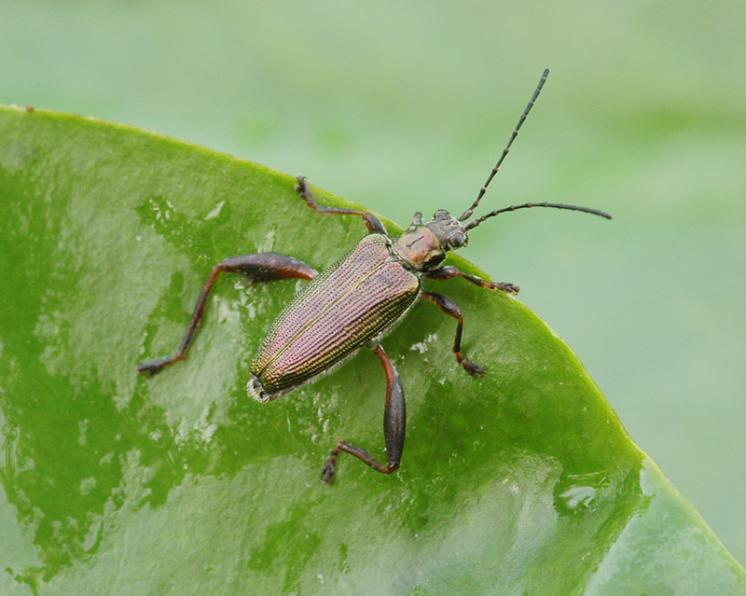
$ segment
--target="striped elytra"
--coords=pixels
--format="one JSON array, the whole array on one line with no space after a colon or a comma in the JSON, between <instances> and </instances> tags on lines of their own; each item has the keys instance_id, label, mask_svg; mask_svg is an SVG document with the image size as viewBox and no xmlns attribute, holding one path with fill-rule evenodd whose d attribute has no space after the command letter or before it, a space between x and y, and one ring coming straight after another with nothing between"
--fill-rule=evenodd
<instances>
[{"instance_id":1,"label":"striped elytra","mask_svg":"<svg viewBox=\"0 0 746 596\"><path fill-rule=\"evenodd\" d=\"M251 372L259 382L265 398L291 389L324 372L383 333L405 313L417 298L420 290L420 279L392 257L390 240L381 234L372 234L365 237L341 260L309 283L282 312L271 327L258 353L251 364Z\"/></svg>"}]
</instances>

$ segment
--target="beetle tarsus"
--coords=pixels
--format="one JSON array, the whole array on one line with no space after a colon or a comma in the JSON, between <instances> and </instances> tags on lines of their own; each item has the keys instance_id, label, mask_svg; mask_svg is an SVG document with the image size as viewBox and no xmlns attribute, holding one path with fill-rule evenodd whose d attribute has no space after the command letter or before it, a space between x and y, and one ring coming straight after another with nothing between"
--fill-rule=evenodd
<instances>
[{"instance_id":1,"label":"beetle tarsus","mask_svg":"<svg viewBox=\"0 0 746 596\"><path fill-rule=\"evenodd\" d=\"M322 470L321 477L322 475L322 481L326 484L330 485L334 482L335 467L335 463L332 459L332 455L327 462ZM334 457L336 458L336 454Z\"/></svg>"},{"instance_id":2,"label":"beetle tarsus","mask_svg":"<svg viewBox=\"0 0 746 596\"><path fill-rule=\"evenodd\" d=\"M520 292L520 288L516 285L506 282L489 282L490 286L489 285L490 289L501 291L514 295L516 295Z\"/></svg>"},{"instance_id":3,"label":"beetle tarsus","mask_svg":"<svg viewBox=\"0 0 746 596\"><path fill-rule=\"evenodd\" d=\"M138 372L143 374L147 374L153 376L158 373L162 371L169 362L170 358L162 358L158 359L148 360L139 364L137 367Z\"/></svg>"},{"instance_id":4,"label":"beetle tarsus","mask_svg":"<svg viewBox=\"0 0 746 596\"><path fill-rule=\"evenodd\" d=\"M390 432L386 433L387 455L388 464L381 464L364 449L344 441L340 441L330 454L321 474L323 483L333 484L336 468L336 461L340 453L345 452L359 459L373 469L384 474L391 474L399 469L404 437L404 422L399 413L393 413L387 404L385 416L387 423L393 415L397 418L401 429L400 433ZM393 409L403 412L401 402Z\"/></svg>"},{"instance_id":5,"label":"beetle tarsus","mask_svg":"<svg viewBox=\"0 0 746 596\"><path fill-rule=\"evenodd\" d=\"M461 363L464 368L471 376L475 377L479 377L483 376L486 372L484 368L473 362L467 359L463 359Z\"/></svg>"}]
</instances>

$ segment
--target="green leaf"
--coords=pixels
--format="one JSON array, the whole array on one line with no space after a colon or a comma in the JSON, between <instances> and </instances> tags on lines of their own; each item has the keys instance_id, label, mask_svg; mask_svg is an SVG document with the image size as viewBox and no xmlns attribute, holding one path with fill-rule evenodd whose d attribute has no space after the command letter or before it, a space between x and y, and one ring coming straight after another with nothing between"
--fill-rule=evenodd
<instances>
[{"instance_id":1,"label":"green leaf","mask_svg":"<svg viewBox=\"0 0 746 596\"><path fill-rule=\"evenodd\" d=\"M746 574L650 459L635 446L572 351L517 300L456 281L430 283L456 300L465 312L465 352L489 370L482 380L468 377L450 354L455 324L424 302L383 343L400 371L408 399L409 427L402 468L395 476L380 476L350 457L341 458L337 483L330 488L318 481L321 465L337 438L351 439L382 456L381 424L385 379L377 359L365 351L330 376L265 406L246 395L247 366L268 324L300 287L301 281L251 285L228 275L219 282L188 360L151 379L135 374L138 361L171 352L180 339L200 288L211 267L224 257L264 250L289 253L321 269L341 257L365 232L359 219L318 216L298 201L291 176L152 134L75 116L0 108L0 438L3 448L0 464L0 593L393 593L416 594L491 593L516 594L746 593ZM316 188L325 203L341 205L345 202ZM477 269L454 256L453 262L473 272Z\"/></svg>"}]
</instances>

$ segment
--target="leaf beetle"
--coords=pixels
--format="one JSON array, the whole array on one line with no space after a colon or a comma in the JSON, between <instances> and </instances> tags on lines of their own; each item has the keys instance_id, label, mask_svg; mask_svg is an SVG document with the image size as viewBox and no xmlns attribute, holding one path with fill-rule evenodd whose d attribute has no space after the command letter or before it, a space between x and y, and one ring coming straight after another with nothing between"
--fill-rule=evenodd
<instances>
[{"instance_id":1,"label":"leaf beetle","mask_svg":"<svg viewBox=\"0 0 746 596\"><path fill-rule=\"evenodd\" d=\"M610 214L591 208L555 203L526 203L495 210L469 221L505 158L547 80L549 70L545 69L506 146L471 205L456 219L446 210L438 209L430 221L423 220L421 212L416 213L409 227L397 238L390 237L381 221L371 213L362 210L321 206L313 197L304 177L298 176L296 189L301 199L318 213L358 216L362 218L369 232L346 256L321 273L299 259L276 253L256 253L226 259L213 268L198 298L191 321L176 352L169 356L144 362L138 366L138 372L154 374L185 357L203 316L209 294L218 276L225 272L240 273L256 281L300 279L311 281L284 309L271 326L251 365L247 390L259 402L266 403L319 377L365 346L371 348L382 364L387 378L384 411L384 431L387 463L379 462L365 450L346 441L339 441L332 450L322 471L323 482L332 483L339 454L345 451L381 473L388 474L399 469L405 440L406 410L403 388L396 368L381 346L381 340L419 299L427 300L458 322L452 349L458 362L472 377L484 374L484 369L464 356L461 350L463 318L459 305L443 294L422 290L422 278L445 280L460 277L484 289L516 293L520 290L514 284L488 281L443 263L447 253L467 245L469 232L488 219L504 213L526 208L543 207L578 211L610 219Z\"/></svg>"}]
</instances>

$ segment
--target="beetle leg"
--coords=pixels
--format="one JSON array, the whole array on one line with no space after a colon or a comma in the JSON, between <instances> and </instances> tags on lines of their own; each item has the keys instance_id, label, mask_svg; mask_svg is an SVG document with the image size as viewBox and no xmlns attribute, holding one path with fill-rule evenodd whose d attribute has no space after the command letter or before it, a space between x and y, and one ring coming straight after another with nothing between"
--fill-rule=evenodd
<instances>
[{"instance_id":1,"label":"beetle leg","mask_svg":"<svg viewBox=\"0 0 746 596\"><path fill-rule=\"evenodd\" d=\"M297 181L296 190L310 208L314 209L318 213L339 214L354 215L362 217L370 233L378 233L388 236L387 230L382 222L372 214L362 210L331 207L319 205L312 195L309 189L304 176L297 176Z\"/></svg>"},{"instance_id":2,"label":"beetle leg","mask_svg":"<svg viewBox=\"0 0 746 596\"><path fill-rule=\"evenodd\" d=\"M345 452L359 459L375 470L385 474L390 474L399 468L403 450L406 426L406 408L403 390L399 376L392 362L379 343L374 350L383 365L387 379L387 384L383 425L386 446L387 464L382 464L375 459L365 450L344 441L340 441L331 452L322 471L322 480L329 485L333 480L337 459L341 452Z\"/></svg>"},{"instance_id":3,"label":"beetle leg","mask_svg":"<svg viewBox=\"0 0 746 596\"><path fill-rule=\"evenodd\" d=\"M486 289L503 291L508 293L515 294L519 292L520 288L512 283L488 281L474 275L466 273L453 266L445 266L427 273L428 278L438 280L448 280L456 277L460 277L482 288Z\"/></svg>"},{"instance_id":4,"label":"beetle leg","mask_svg":"<svg viewBox=\"0 0 746 596\"><path fill-rule=\"evenodd\" d=\"M480 366L464 357L461 351L461 343L463 327L463 316L460 308L453 300L441 294L422 291L421 297L431 302L440 308L446 314L457 319L457 327L453 347L453 351L458 361L471 376L482 376L486 371Z\"/></svg>"},{"instance_id":5,"label":"beetle leg","mask_svg":"<svg viewBox=\"0 0 746 596\"><path fill-rule=\"evenodd\" d=\"M214 267L201 291L194 309L191 321L176 352L172 355L157 359L146 361L137 366L139 372L144 373L156 374L169 365L186 357L186 353L202 319L208 296L220 273L225 272L240 273L255 281L266 281L293 278L311 280L317 275L317 271L305 263L295 258L275 253L255 253L226 259Z\"/></svg>"}]
</instances>

